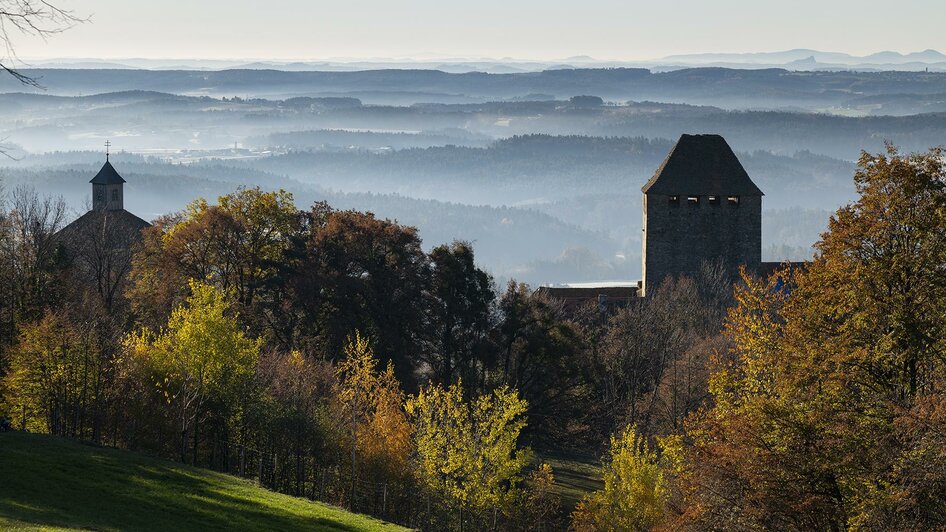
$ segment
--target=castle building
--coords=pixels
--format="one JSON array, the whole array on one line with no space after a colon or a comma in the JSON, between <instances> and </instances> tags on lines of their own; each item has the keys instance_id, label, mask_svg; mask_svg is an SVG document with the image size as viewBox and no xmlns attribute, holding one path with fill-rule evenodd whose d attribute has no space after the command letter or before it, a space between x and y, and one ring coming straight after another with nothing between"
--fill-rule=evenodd
<instances>
[{"instance_id":1,"label":"castle building","mask_svg":"<svg viewBox=\"0 0 946 532\"><path fill-rule=\"evenodd\" d=\"M643 232L642 237L642 279L634 288L624 283L582 283L574 285L544 286L538 292L561 303L567 311L595 301L602 310L623 306L633 300L653 292L666 278L684 276L698 278L704 264L721 264L735 282L740 267L764 276L776 270L782 263L762 262L762 192L752 180L724 138L716 134L683 134L651 178L642 187Z\"/></svg>"},{"instance_id":2,"label":"castle building","mask_svg":"<svg viewBox=\"0 0 946 532\"><path fill-rule=\"evenodd\" d=\"M65 257L72 266L78 281L99 293L106 308L110 310L117 301L127 275L131 268L132 248L141 238L141 231L150 226L148 222L124 209L124 186L126 182L108 160L106 155L106 161L99 172L91 179L92 191L92 208L87 212L58 232L56 236Z\"/></svg>"},{"instance_id":3,"label":"castle building","mask_svg":"<svg viewBox=\"0 0 946 532\"><path fill-rule=\"evenodd\" d=\"M667 277L688 276L695 279L705 262L721 262L734 278L740 266L744 266L750 271L759 271L761 264L762 232L762 192L753 182L724 138L715 134L693 135L683 134L651 179L643 186L642 295L655 288Z\"/></svg>"}]
</instances>

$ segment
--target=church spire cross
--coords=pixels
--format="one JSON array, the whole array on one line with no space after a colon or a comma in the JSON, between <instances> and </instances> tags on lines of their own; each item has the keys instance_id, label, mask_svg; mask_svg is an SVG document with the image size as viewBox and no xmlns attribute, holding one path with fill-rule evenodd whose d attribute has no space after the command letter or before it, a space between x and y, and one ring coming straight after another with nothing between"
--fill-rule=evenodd
<instances>
[{"instance_id":1,"label":"church spire cross","mask_svg":"<svg viewBox=\"0 0 946 532\"><path fill-rule=\"evenodd\" d=\"M109 140L107 140L105 141L106 153L106 161L110 160L109 159L110 149L111 144Z\"/></svg>"}]
</instances>

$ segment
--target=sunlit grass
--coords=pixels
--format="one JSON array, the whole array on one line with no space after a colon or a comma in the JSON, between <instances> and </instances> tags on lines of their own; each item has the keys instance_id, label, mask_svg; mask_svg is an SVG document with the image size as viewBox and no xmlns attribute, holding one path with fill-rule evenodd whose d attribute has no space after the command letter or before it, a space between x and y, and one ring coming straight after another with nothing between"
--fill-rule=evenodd
<instances>
[{"instance_id":1,"label":"sunlit grass","mask_svg":"<svg viewBox=\"0 0 946 532\"><path fill-rule=\"evenodd\" d=\"M58 530L82 528L104 531L121 530L283 530L368 531L397 530L401 528L323 504L271 492L242 479L123 451L95 447L60 438L37 435L7 433L0 436L0 530Z\"/></svg>"}]
</instances>

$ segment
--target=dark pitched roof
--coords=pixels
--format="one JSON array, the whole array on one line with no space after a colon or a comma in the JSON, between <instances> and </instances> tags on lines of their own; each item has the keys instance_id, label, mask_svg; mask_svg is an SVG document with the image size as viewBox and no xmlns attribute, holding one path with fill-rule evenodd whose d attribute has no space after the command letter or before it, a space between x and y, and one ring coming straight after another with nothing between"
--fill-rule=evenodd
<instances>
[{"instance_id":1,"label":"dark pitched roof","mask_svg":"<svg viewBox=\"0 0 946 532\"><path fill-rule=\"evenodd\" d=\"M537 291L548 295L555 298L572 298L589 299L596 298L600 295L616 298L631 298L636 297L638 291L637 287L629 286L583 287L573 287L541 286Z\"/></svg>"},{"instance_id":2,"label":"dark pitched roof","mask_svg":"<svg viewBox=\"0 0 946 532\"><path fill-rule=\"evenodd\" d=\"M763 192L755 185L724 138L720 135L710 134L692 135L683 133L655 174L641 189L646 194L673 195L728 195L763 196Z\"/></svg>"},{"instance_id":3,"label":"dark pitched roof","mask_svg":"<svg viewBox=\"0 0 946 532\"><path fill-rule=\"evenodd\" d=\"M106 161L102 168L90 182L93 184L116 184L125 183L125 181L108 161Z\"/></svg>"},{"instance_id":4,"label":"dark pitched roof","mask_svg":"<svg viewBox=\"0 0 946 532\"><path fill-rule=\"evenodd\" d=\"M634 286L573 287L554 287L542 286L536 292L562 304L563 311L572 311L594 302L612 310L625 306L639 296L638 288Z\"/></svg>"},{"instance_id":5,"label":"dark pitched roof","mask_svg":"<svg viewBox=\"0 0 946 532\"><path fill-rule=\"evenodd\" d=\"M126 232L135 237L144 229L151 226L150 223L125 210L115 210L93 209L76 219L58 232L56 236L66 241L83 238L91 231L101 231L106 223L120 231Z\"/></svg>"}]
</instances>

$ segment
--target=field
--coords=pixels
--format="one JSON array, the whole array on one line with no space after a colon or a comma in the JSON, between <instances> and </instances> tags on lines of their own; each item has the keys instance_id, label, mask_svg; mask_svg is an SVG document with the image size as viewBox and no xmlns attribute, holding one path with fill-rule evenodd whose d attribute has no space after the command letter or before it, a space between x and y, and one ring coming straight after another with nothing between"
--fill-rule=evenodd
<instances>
[{"instance_id":1,"label":"field","mask_svg":"<svg viewBox=\"0 0 946 532\"><path fill-rule=\"evenodd\" d=\"M60 438L17 433L0 433L0 529L33 530L89 529L100 530L268 530L375 531L404 530L399 527L323 504L271 492L238 478L119 450L95 447Z\"/></svg>"}]
</instances>

